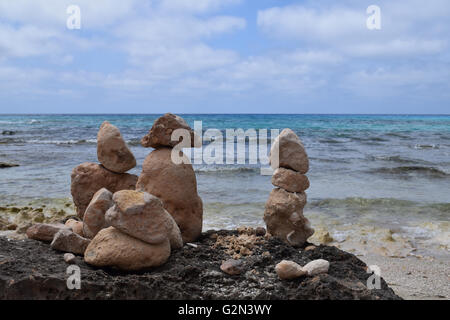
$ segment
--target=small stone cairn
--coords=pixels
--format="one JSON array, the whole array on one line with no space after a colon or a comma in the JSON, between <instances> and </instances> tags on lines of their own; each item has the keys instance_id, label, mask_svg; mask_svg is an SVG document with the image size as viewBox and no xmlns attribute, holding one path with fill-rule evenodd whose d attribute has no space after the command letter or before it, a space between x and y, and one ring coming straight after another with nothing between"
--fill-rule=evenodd
<instances>
[{"instance_id":1,"label":"small stone cairn","mask_svg":"<svg viewBox=\"0 0 450 320\"><path fill-rule=\"evenodd\" d=\"M125 173L136 166L136 160L122 136L118 128L106 121L101 125L97 138L97 156L100 163L84 163L74 168L71 177L71 192L80 221L71 218L64 224L35 224L26 231L29 238L51 243L52 249L83 256L87 263L99 267L113 267L125 270L137 270L163 265L168 259L172 251L181 248L184 242L195 241L202 231L203 206L197 191L197 184L193 167L187 159L178 165L171 160L172 149L185 138L172 142L172 133L178 129L183 129L181 136L191 138L192 146L196 144L194 132L182 118L169 113L156 120L148 135L142 139L142 146L155 148L145 160L141 177ZM65 262L75 263L72 257ZM182 158L186 156L180 151Z\"/></svg>"}]
</instances>

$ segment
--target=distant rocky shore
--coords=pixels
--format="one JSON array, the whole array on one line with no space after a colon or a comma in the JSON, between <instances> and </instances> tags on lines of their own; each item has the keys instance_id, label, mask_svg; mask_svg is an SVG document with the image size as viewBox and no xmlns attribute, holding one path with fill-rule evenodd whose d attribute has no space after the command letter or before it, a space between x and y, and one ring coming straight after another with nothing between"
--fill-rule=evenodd
<instances>
[{"instance_id":1,"label":"distant rocky shore","mask_svg":"<svg viewBox=\"0 0 450 320\"><path fill-rule=\"evenodd\" d=\"M167 262L159 267L137 272L125 272L110 268L95 268L85 263L82 256L77 256L73 262L81 269L81 289L69 290L66 285L68 264L64 260L64 254L54 250L42 242L30 240L9 240L0 236L0 299L314 299L380 299L393 300L400 299L381 278L381 289L368 290L366 283L371 274L366 271L367 266L355 256L331 246L312 247L307 243L305 248L301 249L290 246L275 238L268 238L254 234L248 229L237 231L207 231L194 244L185 244L182 248L173 251ZM329 272L313 276L304 276L291 280L279 280L274 266L282 260L290 260L302 265L317 259L324 259L330 262ZM243 262L239 274L229 275L220 270L221 263L240 251L245 254L240 258Z\"/></svg>"}]
</instances>

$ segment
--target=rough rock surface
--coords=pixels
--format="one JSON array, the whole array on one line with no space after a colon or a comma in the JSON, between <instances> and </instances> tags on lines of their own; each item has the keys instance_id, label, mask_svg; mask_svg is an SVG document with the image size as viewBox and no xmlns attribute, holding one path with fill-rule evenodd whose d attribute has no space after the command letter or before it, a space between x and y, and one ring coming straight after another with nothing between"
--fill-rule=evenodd
<instances>
[{"instance_id":1,"label":"rough rock surface","mask_svg":"<svg viewBox=\"0 0 450 320\"><path fill-rule=\"evenodd\" d=\"M275 140L270 152L269 160L271 165L274 170L280 167L291 169L300 173L305 174L309 169L309 162L307 154L301 141L297 135L290 129L286 128L280 134Z\"/></svg>"},{"instance_id":2,"label":"rough rock surface","mask_svg":"<svg viewBox=\"0 0 450 320\"><path fill-rule=\"evenodd\" d=\"M66 226L62 224L48 224L38 223L29 227L26 232L28 238L41 241L47 242L51 242L53 239L55 234L59 231L63 229L65 229L69 230L69 227Z\"/></svg>"},{"instance_id":3,"label":"rough rock surface","mask_svg":"<svg viewBox=\"0 0 450 320\"><path fill-rule=\"evenodd\" d=\"M221 248L212 248L218 235L225 237L238 234L235 230L204 233L196 243L197 247L185 245L181 250L174 251L164 265L144 272L128 273L118 271L108 268L100 269L89 266L84 261L76 262L81 270L82 286L80 290L68 290L66 284L68 276L66 272L67 266L60 254L51 249L47 244L33 240L15 241L0 237L0 299L190 299L194 300L209 299L395 299L400 299L387 285L385 281L381 279L381 289L367 290L366 283L370 275L366 270L367 266L355 256L330 246L321 246L309 251L300 251L275 238L266 239L261 237L262 242L254 247L252 255L245 258L246 272L235 276L226 275L220 271L221 262L230 258ZM290 260L302 265L317 259L325 259L330 261L329 273L311 277L302 277L292 280L280 280L275 271L275 265L284 260Z\"/></svg>"},{"instance_id":4,"label":"rough rock surface","mask_svg":"<svg viewBox=\"0 0 450 320\"><path fill-rule=\"evenodd\" d=\"M106 188L113 193L122 190L134 190L138 177L134 175L123 173L115 173L105 168L101 165L93 163L83 163L73 169L71 176L71 192L78 216L83 218L86 209L97 191L102 188Z\"/></svg>"},{"instance_id":5,"label":"rough rock surface","mask_svg":"<svg viewBox=\"0 0 450 320\"><path fill-rule=\"evenodd\" d=\"M162 265L166 262L170 255L170 244L168 239L158 244L149 244L126 234L113 227L109 227L100 231L90 243L85 252L85 261L89 264L99 267L106 267L104 266L116 267L123 270L139 270Z\"/></svg>"},{"instance_id":6,"label":"rough rock surface","mask_svg":"<svg viewBox=\"0 0 450 320\"><path fill-rule=\"evenodd\" d=\"M272 176L272 180L271 181L274 186L279 187L287 191L292 192L302 192L308 189L310 185L309 180L306 175L300 173L289 169L279 168L275 170Z\"/></svg>"},{"instance_id":7,"label":"rough rock surface","mask_svg":"<svg viewBox=\"0 0 450 320\"><path fill-rule=\"evenodd\" d=\"M310 226L308 219L303 216L303 209L306 203L306 193L291 193L279 188L273 189L265 206L264 220L267 226L267 232L294 246L302 246L306 241L315 232Z\"/></svg>"},{"instance_id":8,"label":"rough rock surface","mask_svg":"<svg viewBox=\"0 0 450 320\"><path fill-rule=\"evenodd\" d=\"M128 147L118 128L106 121L104 121L101 126L97 136L97 156L100 163L106 168L117 173L124 173L136 166L136 159Z\"/></svg>"},{"instance_id":9,"label":"rough rock surface","mask_svg":"<svg viewBox=\"0 0 450 320\"><path fill-rule=\"evenodd\" d=\"M113 206L112 198L113 194L108 190L106 188L102 188L95 193L90 203L85 212L83 219L83 232L86 237L92 239L101 229L109 227L109 224L105 220L105 214L108 209Z\"/></svg>"},{"instance_id":10,"label":"rough rock surface","mask_svg":"<svg viewBox=\"0 0 450 320\"><path fill-rule=\"evenodd\" d=\"M86 239L75 233L70 230L62 229L56 233L51 244L51 248L61 251L76 254L82 255L85 251L90 241L90 240Z\"/></svg>"},{"instance_id":11,"label":"rough rock surface","mask_svg":"<svg viewBox=\"0 0 450 320\"><path fill-rule=\"evenodd\" d=\"M186 163L176 164L171 159L171 149L167 148L162 148L153 151L147 156L143 164L143 169L136 186L136 190L145 191L157 197L162 200L164 207L174 218L180 229L184 242L193 242L201 234L203 217L203 206L202 201L197 192L197 183L195 173L191 164Z\"/></svg>"},{"instance_id":12,"label":"rough rock surface","mask_svg":"<svg viewBox=\"0 0 450 320\"><path fill-rule=\"evenodd\" d=\"M113 195L114 206L109 209L105 216L106 221L112 226L124 233L150 244L158 244L167 240L173 227L170 215L164 208L160 199L148 193L144 192L129 190L122 190Z\"/></svg>"},{"instance_id":13,"label":"rough rock surface","mask_svg":"<svg viewBox=\"0 0 450 320\"><path fill-rule=\"evenodd\" d=\"M150 147L154 148L167 147L173 147L177 145L180 141L172 141L172 132L178 129L183 129L188 131L191 137L191 147L200 147L202 142L196 141L197 138L194 132L189 126L184 119L176 115L170 113L166 113L165 115L157 119L148 134L142 138L141 143L143 147Z\"/></svg>"}]
</instances>

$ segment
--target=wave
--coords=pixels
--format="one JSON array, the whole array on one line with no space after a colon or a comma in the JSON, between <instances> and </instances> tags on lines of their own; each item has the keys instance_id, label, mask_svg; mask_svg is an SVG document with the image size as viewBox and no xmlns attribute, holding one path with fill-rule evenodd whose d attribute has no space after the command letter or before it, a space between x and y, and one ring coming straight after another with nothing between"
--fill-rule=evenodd
<instances>
[{"instance_id":1,"label":"wave","mask_svg":"<svg viewBox=\"0 0 450 320\"><path fill-rule=\"evenodd\" d=\"M35 144L46 144L65 145L72 145L91 144L96 144L98 140L94 139L82 139L78 140L29 140L25 141L26 143Z\"/></svg>"},{"instance_id":2,"label":"wave","mask_svg":"<svg viewBox=\"0 0 450 320\"><path fill-rule=\"evenodd\" d=\"M204 166L195 168L194 169L195 172L201 174L206 174L227 173L258 173L260 172L260 168L254 167L244 167L232 166L234 167L228 166Z\"/></svg>"},{"instance_id":3,"label":"wave","mask_svg":"<svg viewBox=\"0 0 450 320\"><path fill-rule=\"evenodd\" d=\"M316 200L309 200L307 206L311 209L339 208L352 209L375 209L384 208L388 209L401 208L414 208L418 212L423 212L424 210L428 213L432 211L436 211L442 213L450 214L450 203L425 203L393 198L372 198L350 197L345 199L328 198ZM410 209L406 212L412 211ZM363 210L358 212L364 212Z\"/></svg>"},{"instance_id":4,"label":"wave","mask_svg":"<svg viewBox=\"0 0 450 320\"><path fill-rule=\"evenodd\" d=\"M369 156L368 158L371 160L380 161L393 162L402 163L421 164L429 164L431 163L423 160L422 160L406 158L396 155L397 156Z\"/></svg>"},{"instance_id":5,"label":"wave","mask_svg":"<svg viewBox=\"0 0 450 320\"><path fill-rule=\"evenodd\" d=\"M425 149L439 149L440 147L440 145L436 144L417 144L412 148L420 150Z\"/></svg>"},{"instance_id":6,"label":"wave","mask_svg":"<svg viewBox=\"0 0 450 320\"><path fill-rule=\"evenodd\" d=\"M450 176L450 173L443 170L435 167L421 166L398 166L400 167L386 168L378 168L369 171L372 173L378 174L399 175L407 175L411 173L416 173L421 174L435 178L445 178Z\"/></svg>"}]
</instances>

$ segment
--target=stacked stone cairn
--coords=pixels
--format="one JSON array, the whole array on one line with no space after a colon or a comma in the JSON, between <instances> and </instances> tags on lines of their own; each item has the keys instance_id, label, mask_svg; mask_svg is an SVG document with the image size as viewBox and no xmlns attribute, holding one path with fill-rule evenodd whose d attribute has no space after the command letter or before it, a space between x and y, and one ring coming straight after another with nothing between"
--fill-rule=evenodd
<instances>
[{"instance_id":1,"label":"stacked stone cairn","mask_svg":"<svg viewBox=\"0 0 450 320\"><path fill-rule=\"evenodd\" d=\"M269 157L271 166L275 171L272 176L272 184L277 188L273 189L266 203L264 217L267 228L267 232L272 236L279 238L285 242L295 247L300 247L304 245L307 239L313 235L314 231L310 226L309 220L303 216L303 209L306 204L307 199L305 191L309 186L309 181L306 175L309 169L309 161L304 147L298 136L290 129L284 129L275 140L272 146Z\"/></svg>"},{"instance_id":2,"label":"stacked stone cairn","mask_svg":"<svg viewBox=\"0 0 450 320\"><path fill-rule=\"evenodd\" d=\"M64 224L36 224L27 229L27 236L32 239L49 242L54 249L68 253L83 255L86 263L100 267L113 267L125 270L138 270L163 265L168 259L172 251L181 248L184 242L194 242L202 231L202 221L203 213L202 202L197 192L197 183L193 168L186 156L179 150L184 161L180 164L172 163L171 154L174 147L183 142L186 135L192 146L198 144L193 131L182 118L172 114L167 114L155 121L149 133L142 140L142 146L155 148L144 161L141 177L125 173L136 166L136 160L123 138L118 128L106 121L101 125L97 138L97 156L100 163L84 163L74 168L71 177L71 191L79 220L70 219ZM182 128L185 135L177 141L172 141L172 132ZM64 260L74 262L73 256L66 256Z\"/></svg>"}]
</instances>

